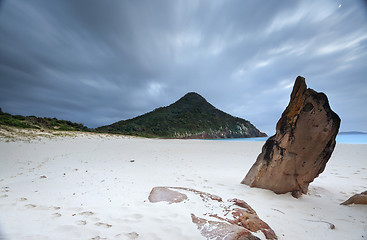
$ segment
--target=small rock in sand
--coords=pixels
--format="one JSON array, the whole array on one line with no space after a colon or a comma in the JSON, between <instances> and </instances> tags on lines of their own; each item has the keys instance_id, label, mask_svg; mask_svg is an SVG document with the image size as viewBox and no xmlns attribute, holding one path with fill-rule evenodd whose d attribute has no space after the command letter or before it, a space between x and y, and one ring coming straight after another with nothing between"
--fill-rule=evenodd
<instances>
[{"instance_id":1,"label":"small rock in sand","mask_svg":"<svg viewBox=\"0 0 367 240\"><path fill-rule=\"evenodd\" d=\"M178 203L188 199L187 195L176 191L171 190L166 187L154 187L151 191L149 197L148 196L149 201L153 203L157 202L164 201L171 203Z\"/></svg>"},{"instance_id":2,"label":"small rock in sand","mask_svg":"<svg viewBox=\"0 0 367 240\"><path fill-rule=\"evenodd\" d=\"M358 204L362 204L367 205L367 191L365 191L359 194L357 194L351 197L347 200L344 202L340 204L342 205Z\"/></svg>"}]
</instances>

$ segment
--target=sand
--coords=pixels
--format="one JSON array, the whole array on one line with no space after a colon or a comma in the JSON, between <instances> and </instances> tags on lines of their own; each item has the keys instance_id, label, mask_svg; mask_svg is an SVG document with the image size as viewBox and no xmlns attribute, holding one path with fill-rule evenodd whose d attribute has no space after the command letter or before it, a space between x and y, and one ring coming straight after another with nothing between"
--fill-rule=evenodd
<instances>
[{"instance_id":1,"label":"sand","mask_svg":"<svg viewBox=\"0 0 367 240\"><path fill-rule=\"evenodd\" d=\"M263 142L252 142L189 140L164 140L81 133L36 132L26 135L13 132L2 135L0 139L0 231L3 239L15 240L24 239L204 239L191 220L191 212L200 217L207 209L199 202L192 201L170 204L164 202L150 203L147 197L154 186L176 186L192 188L221 196L223 199L238 198L244 200L257 211L259 217L270 225L280 239L367 239L367 206L358 205L344 206L338 205L354 194L367 190L367 144L338 144L324 172L310 185L308 194L296 199L289 194L277 195L267 190L251 188L240 183L260 152ZM331 229L329 223L335 224L335 229Z\"/></svg>"}]
</instances>

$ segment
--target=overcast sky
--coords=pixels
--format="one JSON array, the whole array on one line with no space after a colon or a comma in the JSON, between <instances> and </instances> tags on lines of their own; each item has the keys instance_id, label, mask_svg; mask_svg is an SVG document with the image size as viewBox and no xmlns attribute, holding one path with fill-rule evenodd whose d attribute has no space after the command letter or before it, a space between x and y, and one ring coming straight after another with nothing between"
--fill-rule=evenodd
<instances>
[{"instance_id":1,"label":"overcast sky","mask_svg":"<svg viewBox=\"0 0 367 240\"><path fill-rule=\"evenodd\" d=\"M55 0L6 0L0 2L0 106L6 113L54 117L82 123L90 127L97 127L133 117L173 103L188 92L193 91L200 94L216 107L230 114L247 119L262 131L272 135L275 131L275 125L288 103L294 81L298 75L305 77L308 87L327 94L331 107L342 119L341 131L356 130L367 131L367 4L358 0L283 1L236 0L145 1Z\"/></svg>"}]
</instances>

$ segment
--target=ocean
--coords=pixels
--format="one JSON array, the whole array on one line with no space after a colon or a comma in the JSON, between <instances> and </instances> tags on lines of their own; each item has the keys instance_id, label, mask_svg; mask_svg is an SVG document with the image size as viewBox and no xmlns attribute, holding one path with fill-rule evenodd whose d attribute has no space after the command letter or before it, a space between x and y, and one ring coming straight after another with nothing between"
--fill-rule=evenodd
<instances>
[{"instance_id":1,"label":"ocean","mask_svg":"<svg viewBox=\"0 0 367 240\"><path fill-rule=\"evenodd\" d=\"M336 139L337 143L350 144L367 144L367 134L365 133L339 133ZM265 141L269 138L267 137L259 137L257 138L245 138L225 139L211 139L213 140L232 141Z\"/></svg>"}]
</instances>

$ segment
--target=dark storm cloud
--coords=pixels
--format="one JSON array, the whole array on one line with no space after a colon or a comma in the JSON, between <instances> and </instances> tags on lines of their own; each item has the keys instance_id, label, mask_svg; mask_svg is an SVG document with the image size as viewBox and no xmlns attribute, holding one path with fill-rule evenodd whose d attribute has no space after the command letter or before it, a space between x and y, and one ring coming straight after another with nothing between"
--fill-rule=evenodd
<instances>
[{"instance_id":1,"label":"dark storm cloud","mask_svg":"<svg viewBox=\"0 0 367 240\"><path fill-rule=\"evenodd\" d=\"M366 81L367 43L366 14L363 2L328 0L314 2L306 1L223 1L26 1L15 0L2 2L0 10L0 106L6 111L17 114L37 115L62 118L80 122L93 127L132 117L171 103L189 91L196 91L217 107L234 115L248 119L262 130L272 134L276 122L288 101L294 79L299 75L305 76L309 87L325 92L329 96L332 107L343 118L342 130L367 130L365 122L367 115L359 106L367 104Z\"/></svg>"}]
</instances>

